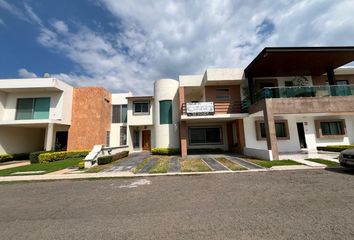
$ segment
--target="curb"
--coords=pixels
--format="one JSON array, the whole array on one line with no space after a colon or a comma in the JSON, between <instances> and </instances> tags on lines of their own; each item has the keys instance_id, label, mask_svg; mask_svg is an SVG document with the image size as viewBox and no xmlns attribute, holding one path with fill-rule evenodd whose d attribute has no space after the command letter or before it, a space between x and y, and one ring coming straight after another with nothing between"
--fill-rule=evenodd
<instances>
[{"instance_id":1,"label":"curb","mask_svg":"<svg viewBox=\"0 0 354 240\"><path fill-rule=\"evenodd\" d=\"M193 176L197 175L220 174L247 173L262 172L292 171L299 170L321 170L327 167L306 167L308 168L300 167L302 168L294 167L287 167L289 168L261 169L256 169L233 171L228 170L226 171L202 172L196 172L160 173L151 174L147 173L143 174L134 174L130 172L120 173L84 173L78 174L46 175L16 176L0 177L0 183L17 182L42 181L72 180L108 179L111 178L132 178L145 177L168 176Z\"/></svg>"}]
</instances>

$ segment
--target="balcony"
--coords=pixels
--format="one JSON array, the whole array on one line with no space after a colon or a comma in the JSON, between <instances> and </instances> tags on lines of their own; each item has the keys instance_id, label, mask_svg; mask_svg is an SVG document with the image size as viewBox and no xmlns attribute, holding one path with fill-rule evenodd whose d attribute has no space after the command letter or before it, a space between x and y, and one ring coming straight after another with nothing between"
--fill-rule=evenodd
<instances>
[{"instance_id":1,"label":"balcony","mask_svg":"<svg viewBox=\"0 0 354 240\"><path fill-rule=\"evenodd\" d=\"M273 114L313 114L317 113L324 114L346 114L350 112L354 112L354 85L326 85L322 86L306 86L284 87L276 87L264 88L257 92L255 96L255 103L250 106L248 110L249 114L252 114L267 109L271 109Z\"/></svg>"},{"instance_id":2,"label":"balcony","mask_svg":"<svg viewBox=\"0 0 354 240\"><path fill-rule=\"evenodd\" d=\"M315 97L320 97L343 96L350 96L354 95L354 85L324 85L320 86L305 86L283 87L270 87L264 88L255 93L255 102L263 99L272 98L292 98Z\"/></svg>"},{"instance_id":3,"label":"balcony","mask_svg":"<svg viewBox=\"0 0 354 240\"><path fill-rule=\"evenodd\" d=\"M183 102L181 112L182 110L182 115L193 116L206 116L222 114L235 114L244 113L246 112L241 101L233 101L231 102L192 102L184 103Z\"/></svg>"}]
</instances>

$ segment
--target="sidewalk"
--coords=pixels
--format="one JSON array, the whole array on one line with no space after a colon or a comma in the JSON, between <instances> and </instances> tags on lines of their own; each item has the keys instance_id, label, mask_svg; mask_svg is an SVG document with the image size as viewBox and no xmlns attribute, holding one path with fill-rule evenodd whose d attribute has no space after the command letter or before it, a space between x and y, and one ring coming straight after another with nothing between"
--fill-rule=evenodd
<instances>
[{"instance_id":1,"label":"sidewalk","mask_svg":"<svg viewBox=\"0 0 354 240\"><path fill-rule=\"evenodd\" d=\"M135 174L131 172L119 172L109 173L110 172L93 173L66 174L51 175L49 174L43 175L36 175L18 176L14 176L0 177L0 182L8 182L31 181L43 181L64 180L93 179L116 178L126 178L143 177L166 176L196 175L219 174L232 174L243 173L264 172L277 171L310 170L317 170L326 168L324 167L317 167L301 166L293 165L295 166L274 167L267 169L257 169L237 171L225 171L203 172L188 172L168 173L146 174Z\"/></svg>"},{"instance_id":2,"label":"sidewalk","mask_svg":"<svg viewBox=\"0 0 354 240\"><path fill-rule=\"evenodd\" d=\"M14 163L12 162L8 162L8 164L5 163L5 164L0 165L0 170L2 170L12 168L23 166L30 165L30 161L19 161Z\"/></svg>"}]
</instances>

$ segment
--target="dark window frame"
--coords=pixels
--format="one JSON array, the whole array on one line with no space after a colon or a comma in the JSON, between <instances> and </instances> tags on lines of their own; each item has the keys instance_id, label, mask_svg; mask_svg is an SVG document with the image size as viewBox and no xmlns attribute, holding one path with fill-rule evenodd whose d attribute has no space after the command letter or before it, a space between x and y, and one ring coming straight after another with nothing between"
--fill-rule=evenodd
<instances>
[{"instance_id":1,"label":"dark window frame","mask_svg":"<svg viewBox=\"0 0 354 240\"><path fill-rule=\"evenodd\" d=\"M325 138L329 139L338 138L342 138L347 135L346 124L344 119L318 119L320 120L315 120L315 122L316 134L317 138ZM322 124L324 123L339 123L340 125L340 134L323 134Z\"/></svg>"},{"instance_id":2,"label":"dark window frame","mask_svg":"<svg viewBox=\"0 0 354 240\"><path fill-rule=\"evenodd\" d=\"M278 119L280 120L275 120L275 125L278 124L283 124L284 126L284 134L286 135L281 136L277 136L277 140L289 140L290 138L290 136L288 122L289 121L281 119L283 120ZM263 125L263 123L265 128L265 122L262 120L257 120L256 122L255 120L256 135L257 141L267 140L265 139L267 139L266 135L264 136L261 125ZM275 127L276 129L276 126Z\"/></svg>"},{"instance_id":3,"label":"dark window frame","mask_svg":"<svg viewBox=\"0 0 354 240\"><path fill-rule=\"evenodd\" d=\"M219 126L192 126L188 127L188 143L190 146L207 145L223 145L223 127L218 125ZM192 141L191 134L192 136L191 130L194 129L205 129L206 132L206 129L218 129L219 131L219 135L220 141L218 142L207 142L207 137L205 133L205 142L203 143L193 143Z\"/></svg>"},{"instance_id":4,"label":"dark window frame","mask_svg":"<svg viewBox=\"0 0 354 240\"><path fill-rule=\"evenodd\" d=\"M128 114L127 113L127 108L128 110L127 104L115 104L113 105L112 106L112 123L127 123ZM123 109L125 106L125 121L123 118ZM118 111L118 115L117 113L116 111Z\"/></svg>"},{"instance_id":5,"label":"dark window frame","mask_svg":"<svg viewBox=\"0 0 354 240\"><path fill-rule=\"evenodd\" d=\"M119 141L120 146L124 146L127 145L127 126L120 126L120 143ZM125 136L125 138L126 139L122 140L124 136L124 135L121 134L124 132ZM124 129L126 131L123 131Z\"/></svg>"},{"instance_id":6,"label":"dark window frame","mask_svg":"<svg viewBox=\"0 0 354 240\"><path fill-rule=\"evenodd\" d=\"M42 120L49 119L50 117L50 111L51 97L27 97L21 98L21 97L16 99L16 107L15 116L15 120ZM39 99L48 99L49 101L48 114L48 118L34 118L35 114L35 110L36 100ZM29 98L32 102L31 113L31 117L29 118L23 119L19 119L19 101L24 100L29 100Z\"/></svg>"},{"instance_id":7,"label":"dark window frame","mask_svg":"<svg viewBox=\"0 0 354 240\"><path fill-rule=\"evenodd\" d=\"M150 101L134 101L133 104L133 115L150 115ZM142 112L137 112L136 109L136 104L147 104L148 107L147 108L148 111L146 112L140 111ZM143 110L142 107L141 110Z\"/></svg>"}]
</instances>

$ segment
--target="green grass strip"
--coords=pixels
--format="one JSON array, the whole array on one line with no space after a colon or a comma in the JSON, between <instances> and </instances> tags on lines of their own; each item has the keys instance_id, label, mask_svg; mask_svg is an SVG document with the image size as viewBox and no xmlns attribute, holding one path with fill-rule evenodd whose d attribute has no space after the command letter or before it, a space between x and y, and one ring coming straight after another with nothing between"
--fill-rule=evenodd
<instances>
[{"instance_id":1,"label":"green grass strip","mask_svg":"<svg viewBox=\"0 0 354 240\"><path fill-rule=\"evenodd\" d=\"M185 159L180 161L181 171L184 172L200 172L213 171L200 159Z\"/></svg>"},{"instance_id":2,"label":"green grass strip","mask_svg":"<svg viewBox=\"0 0 354 240\"><path fill-rule=\"evenodd\" d=\"M45 172L41 173L35 175L40 175L52 172L71 167L76 167L81 160L82 162L82 158L70 158L64 160L47 163L41 163L31 164L26 166L22 166L8 169L0 170L0 176L8 176L16 172L39 171L43 171Z\"/></svg>"},{"instance_id":3,"label":"green grass strip","mask_svg":"<svg viewBox=\"0 0 354 240\"><path fill-rule=\"evenodd\" d=\"M326 165L329 167L340 167L340 164L336 162L328 160L322 159L312 158L308 158L310 159L304 159L312 162L314 162Z\"/></svg>"},{"instance_id":4,"label":"green grass strip","mask_svg":"<svg viewBox=\"0 0 354 240\"><path fill-rule=\"evenodd\" d=\"M216 158L216 160L220 162L222 164L228 168L233 171L246 170L248 170L242 166L227 159L223 157L219 157L221 158Z\"/></svg>"},{"instance_id":5,"label":"green grass strip","mask_svg":"<svg viewBox=\"0 0 354 240\"><path fill-rule=\"evenodd\" d=\"M270 168L274 166L280 166L297 165L302 165L302 164L292 160L273 160L271 161L267 160L249 159L244 159L258 165L266 168Z\"/></svg>"}]
</instances>

